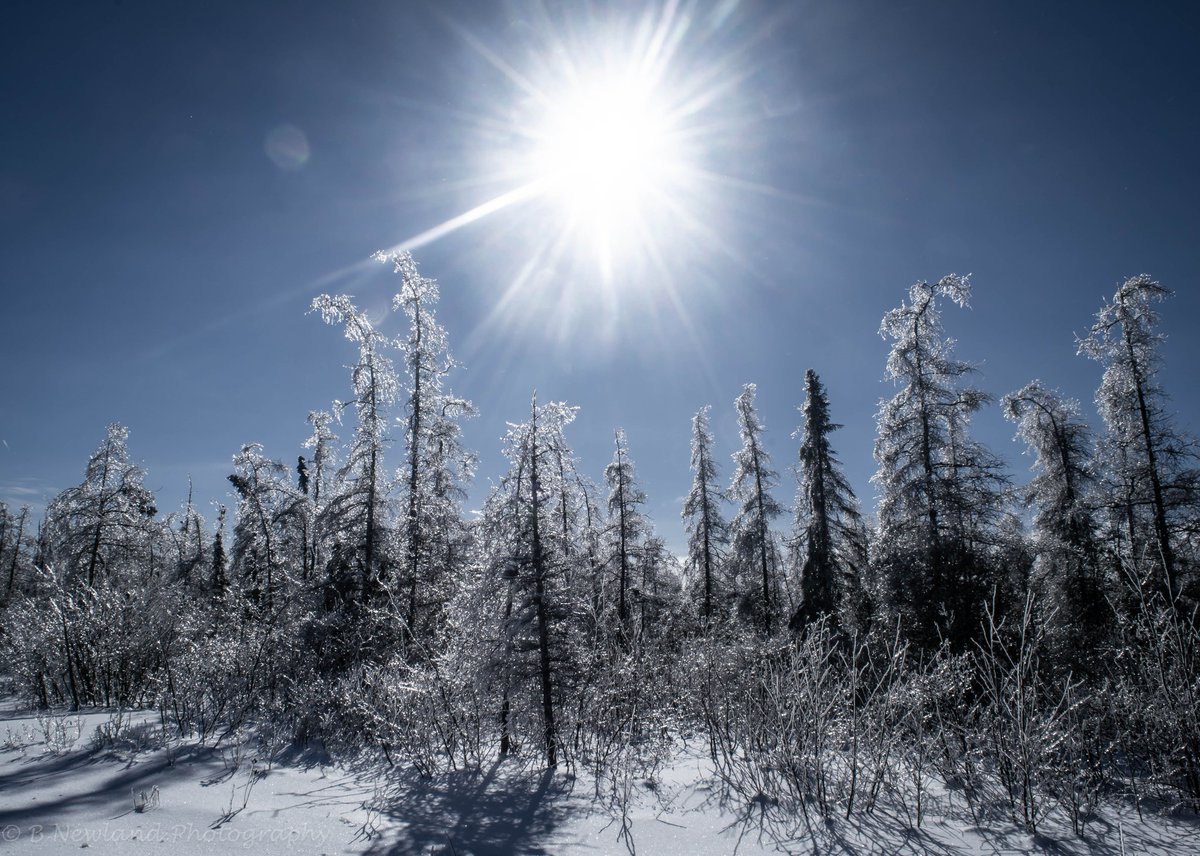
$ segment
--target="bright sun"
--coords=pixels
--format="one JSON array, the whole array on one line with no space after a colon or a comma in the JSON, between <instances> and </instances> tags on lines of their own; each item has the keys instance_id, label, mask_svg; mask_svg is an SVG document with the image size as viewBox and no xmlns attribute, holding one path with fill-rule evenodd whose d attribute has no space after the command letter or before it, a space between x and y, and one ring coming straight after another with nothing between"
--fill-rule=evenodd
<instances>
[{"instance_id":1,"label":"bright sun","mask_svg":"<svg viewBox=\"0 0 1200 856\"><path fill-rule=\"evenodd\" d=\"M721 29L728 13L701 16L691 7L668 0L633 17L544 12L522 23L526 37L503 48L460 27L455 29L495 75L500 88L485 85L486 107L476 115L479 184L495 195L391 248L413 250L482 219L502 216L516 252L506 253L516 267L503 306L517 305L548 279L557 283L555 289L538 292L569 310L586 307L599 296L610 309L636 285L649 297L663 296L679 304L671 285L674 263L684 252L724 250L718 220L723 175L716 169L738 124L722 111L742 76L735 51L726 50Z\"/></svg>"},{"instance_id":2,"label":"bright sun","mask_svg":"<svg viewBox=\"0 0 1200 856\"><path fill-rule=\"evenodd\" d=\"M543 123L535 134L532 168L548 195L564 206L573 229L580 229L609 248L625 231L637 229L656 206L672 192L672 186L680 179L682 159L668 109L658 100L653 80L632 74L624 74L578 83L562 96L548 99Z\"/></svg>"}]
</instances>

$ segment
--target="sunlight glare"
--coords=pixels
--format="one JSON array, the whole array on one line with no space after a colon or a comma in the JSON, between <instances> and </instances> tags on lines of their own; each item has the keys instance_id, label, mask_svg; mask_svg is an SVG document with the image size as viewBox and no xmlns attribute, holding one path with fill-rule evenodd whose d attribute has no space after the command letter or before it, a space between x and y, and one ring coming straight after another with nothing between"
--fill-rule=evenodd
<instances>
[{"instance_id":1,"label":"sunlight glare","mask_svg":"<svg viewBox=\"0 0 1200 856\"><path fill-rule=\"evenodd\" d=\"M580 84L560 98L550 100L541 132L536 137L534 164L549 194L564 206L574 226L609 242L620 228L635 225L659 197L669 193L680 159L667 110L655 100L654 81L647 76L624 74Z\"/></svg>"}]
</instances>

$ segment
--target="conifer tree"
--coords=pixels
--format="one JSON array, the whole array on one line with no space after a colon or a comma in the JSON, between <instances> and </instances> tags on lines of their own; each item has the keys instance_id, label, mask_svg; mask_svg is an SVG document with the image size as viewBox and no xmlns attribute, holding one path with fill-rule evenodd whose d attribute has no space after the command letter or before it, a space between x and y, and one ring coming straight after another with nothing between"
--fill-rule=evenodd
<instances>
[{"instance_id":1,"label":"conifer tree","mask_svg":"<svg viewBox=\"0 0 1200 856\"><path fill-rule=\"evenodd\" d=\"M865 564L866 545L857 500L829 443L829 434L841 427L830 419L828 398L816 373L810 369L805 374L806 400L801 410L805 421L797 433L801 438L797 472L799 483L795 509L794 538L800 573L801 602L791 625L799 630L822 614L828 614L836 626L843 612L848 617L858 612L851 602L859 589L858 574Z\"/></svg>"},{"instance_id":2,"label":"conifer tree","mask_svg":"<svg viewBox=\"0 0 1200 856\"><path fill-rule=\"evenodd\" d=\"M418 626L433 626L438 611L449 596L448 585L465 560L466 528L462 518L461 504L475 465L475 457L462 446L460 422L476 413L470 402L448 392L444 380L457 365L449 353L446 330L436 320L435 308L440 296L437 281L421 276L410 253L377 254L380 261L390 261L403 282L393 301L394 310L403 311L409 322L408 336L399 342L404 364L405 462L398 475L403 517L399 533L402 564L400 587L405 623L411 633L418 633Z\"/></svg>"},{"instance_id":3,"label":"conifer tree","mask_svg":"<svg viewBox=\"0 0 1200 856\"><path fill-rule=\"evenodd\" d=\"M884 377L900 387L895 396L880 403L875 457L879 467L873 479L880 492L878 509L880 528L875 557L884 577L890 606L907 620L917 638L929 645L944 637L962 646L977 632L985 604L997 579L987 551L994 546L994 525L1002 510L1006 481L999 459L968 435L969 418L992 399L985 393L961 382L975 370L971 365L953 358L953 340L945 338L937 303L941 296L965 308L971 295L969 278L951 274L933 284L918 282L909 289L909 301L885 314L879 333L893 342Z\"/></svg>"},{"instance_id":4,"label":"conifer tree","mask_svg":"<svg viewBox=\"0 0 1200 856\"><path fill-rule=\"evenodd\" d=\"M224 596L228 588L227 563L227 556L224 544L224 534L227 511L225 505L219 505L218 516L213 541L212 552L211 587L214 597L219 599Z\"/></svg>"},{"instance_id":5,"label":"conifer tree","mask_svg":"<svg viewBox=\"0 0 1200 856\"><path fill-rule=\"evenodd\" d=\"M0 571L4 572L6 579L4 594L4 600L10 599L18 589L18 571L25 555L26 525L30 510L29 505L23 505L18 516L14 519L6 503L0 501Z\"/></svg>"},{"instance_id":6,"label":"conifer tree","mask_svg":"<svg viewBox=\"0 0 1200 856\"><path fill-rule=\"evenodd\" d=\"M1124 525L1122 557L1144 590L1160 592L1172 604L1183 590L1187 568L1179 561L1180 532L1194 519L1200 479L1193 442L1176 430L1166 406L1166 396L1158 381L1160 333L1155 332L1159 319L1153 305L1171 296L1171 291L1144 274L1126 280L1099 312L1090 333L1079 342L1079 352L1104 364L1103 381L1095 397L1105 428L1099 456L1110 495L1122 498L1112 508Z\"/></svg>"},{"instance_id":7,"label":"conifer tree","mask_svg":"<svg viewBox=\"0 0 1200 856\"><path fill-rule=\"evenodd\" d=\"M1094 659L1109 617L1092 510L1096 487L1090 459L1092 440L1089 428L1079 417L1078 403L1060 396L1036 380L1001 400L1005 417L1018 425L1018 434L1034 454L1034 477L1022 493L1025 504L1033 507L1034 589L1042 615L1054 614L1049 633L1057 658L1079 673Z\"/></svg>"},{"instance_id":8,"label":"conifer tree","mask_svg":"<svg viewBox=\"0 0 1200 856\"><path fill-rule=\"evenodd\" d=\"M105 440L89 460L84 481L79 485L65 490L52 501L47 510L47 543L49 555L68 583L81 582L93 587L102 578L148 576L154 572L166 551L159 543L162 533L154 519L157 512L154 496L144 485L145 472L130 460L127 446L128 430L122 425L114 423L108 426Z\"/></svg>"},{"instance_id":9,"label":"conifer tree","mask_svg":"<svg viewBox=\"0 0 1200 856\"><path fill-rule=\"evenodd\" d=\"M176 578L186 585L194 584L193 576L197 569L205 570L210 565L209 546L206 539L204 518L194 507L192 485L189 477L189 486L186 504L181 514L172 514L164 528L172 540L176 555Z\"/></svg>"},{"instance_id":10,"label":"conifer tree","mask_svg":"<svg viewBox=\"0 0 1200 856\"><path fill-rule=\"evenodd\" d=\"M357 420L344 465L337 475L337 489L324 506L321 525L334 546L328 559L330 583L343 599L355 591L359 605L376 604L383 599L385 580L396 564L392 533L389 526L389 496L391 488L384 464L384 448L390 441L388 426L390 411L396 401L399 385L393 362L386 352L396 344L377 330L365 313L358 310L346 295L320 295L314 299L311 311L319 312L325 323L344 325L344 336L358 346L358 361L352 368L353 401L335 404L335 412L339 419L347 406L354 405ZM353 574L358 578L352 584L347 575Z\"/></svg>"},{"instance_id":11,"label":"conifer tree","mask_svg":"<svg viewBox=\"0 0 1200 856\"><path fill-rule=\"evenodd\" d=\"M682 513L688 535L688 566L694 576L693 586L700 616L705 626L710 625L722 599L722 563L730 538L729 527L721 512L721 505L728 499L719 485L719 474L712 453L713 440L709 427L709 407L705 406L695 413L692 424L691 467L693 474L692 486L684 502Z\"/></svg>"},{"instance_id":12,"label":"conifer tree","mask_svg":"<svg viewBox=\"0 0 1200 856\"><path fill-rule=\"evenodd\" d=\"M306 499L290 482L286 468L282 463L266 458L259 444L247 444L234 459L235 472L228 477L240 499L235 513L232 570L248 599L267 613L273 611L281 594L293 588L302 569L307 548L307 537L305 507Z\"/></svg>"},{"instance_id":13,"label":"conifer tree","mask_svg":"<svg viewBox=\"0 0 1200 856\"><path fill-rule=\"evenodd\" d=\"M604 473L605 481L609 488L608 509L611 523L612 561L617 578L617 618L623 633L628 634L630 630L629 590L633 583L634 569L638 559L643 538L647 535L648 526L640 510L646 499L645 493L638 487L633 464L628 454L627 443L623 430L618 429L615 434L614 456Z\"/></svg>"},{"instance_id":14,"label":"conifer tree","mask_svg":"<svg viewBox=\"0 0 1200 856\"><path fill-rule=\"evenodd\" d=\"M555 537L556 509L542 477L556 457L555 448L564 442L562 417L575 411L557 404L540 407L534 397L529 422L511 426L505 440L505 454L511 466L489 498L480 524L485 573L499 596L495 598L498 658L493 667L502 683L500 707L501 755L509 749L514 721L524 720L518 705L523 698L537 698L540 741L550 767L558 761L558 710L563 686L575 670L578 628L574 618L580 612L564 573L567 563L560 540Z\"/></svg>"},{"instance_id":15,"label":"conifer tree","mask_svg":"<svg viewBox=\"0 0 1200 856\"><path fill-rule=\"evenodd\" d=\"M733 560L744 585L742 610L758 620L764 633L769 635L773 629L778 587L777 570L778 559L771 529L771 521L782 513L782 508L770 494L778 482L778 473L771 468L770 457L762 444L765 429L754 408L756 384L747 384L735 402L742 441L742 448L733 455L735 469L729 493L738 510L731 524Z\"/></svg>"},{"instance_id":16,"label":"conifer tree","mask_svg":"<svg viewBox=\"0 0 1200 856\"><path fill-rule=\"evenodd\" d=\"M310 412L307 419L313 431L303 444L305 448L311 450L311 460L306 461L306 479L301 488L306 498L309 521L308 540L303 578L307 581L317 569L325 567L337 532L327 531L326 525L330 520L325 514L330 494L329 485L334 481L336 474L336 444L339 438L330 430L334 417L330 412L321 410Z\"/></svg>"}]
</instances>

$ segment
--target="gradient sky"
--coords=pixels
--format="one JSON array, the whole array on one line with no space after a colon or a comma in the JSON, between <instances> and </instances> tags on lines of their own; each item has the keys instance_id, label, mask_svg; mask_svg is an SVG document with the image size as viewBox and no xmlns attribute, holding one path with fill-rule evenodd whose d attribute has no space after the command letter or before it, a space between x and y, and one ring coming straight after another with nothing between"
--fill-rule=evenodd
<instances>
[{"instance_id":1,"label":"gradient sky","mask_svg":"<svg viewBox=\"0 0 1200 856\"><path fill-rule=\"evenodd\" d=\"M1200 23L1186 4L876 2L648 4L347 2L207 3L116 2L16 3L6 6L0 43L0 500L36 507L79 480L109 421L122 421L164 512L183 503L190 474L200 509L213 519L211 500L232 503L225 478L242 443L257 442L290 466L301 452L308 412L349 396L350 343L305 310L319 291L349 292L393 334L404 328L386 309L398 282L370 253L415 237L513 188L513 151L524 135L520 77L546 87L556 62L618 51L643 17L669 17L680 38L668 75L677 97L699 99L685 122L694 156L710 177L673 200L678 216L655 226L656 259L619 258L605 279L593 253L571 243L548 255L562 215L538 198L500 209L413 250L422 272L442 283L440 316L463 368L451 383L481 409L465 435L482 460L471 506L503 468L498 445L506 421L524 420L531 391L582 407L570 439L594 479L611 457L613 429L624 427L659 533L681 548L680 501L687 489L690 415L708 403L722 453L738 445L732 404L745 382L755 382L785 502L791 502L804 369L814 367L827 386L834 418L846 426L833 440L864 506L874 508L871 450L887 346L876 329L914 280L973 273L973 309L943 312L960 357L980 365L978 384L998 397L1036 377L1083 402L1090 419L1101 368L1075 355L1075 340L1121 280L1146 271L1178 293L1164 308L1164 382L1183 428L1200 427L1195 324L1200 317ZM976 432L1023 478L1029 463L995 406L976 419Z\"/></svg>"}]
</instances>

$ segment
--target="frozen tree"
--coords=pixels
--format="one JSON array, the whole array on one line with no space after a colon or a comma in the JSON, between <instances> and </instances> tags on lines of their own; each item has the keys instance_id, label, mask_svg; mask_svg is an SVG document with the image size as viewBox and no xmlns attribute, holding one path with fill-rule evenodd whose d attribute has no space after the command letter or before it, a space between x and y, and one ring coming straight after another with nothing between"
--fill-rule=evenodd
<instances>
[{"instance_id":1,"label":"frozen tree","mask_svg":"<svg viewBox=\"0 0 1200 856\"><path fill-rule=\"evenodd\" d=\"M565 575L566 560L559 540L553 537L557 514L542 477L555 458L554 447L564 442L562 417L575 410L555 405L539 407L534 397L529 422L511 426L504 442L510 469L488 499L481 525L486 574L500 594L497 600L497 659L494 666L502 685L499 719L502 755L509 750L514 719L529 720L518 707L522 698L536 697L541 741L550 767L558 763L557 709L563 684L571 673L578 608Z\"/></svg>"},{"instance_id":2,"label":"frozen tree","mask_svg":"<svg viewBox=\"0 0 1200 856\"><path fill-rule=\"evenodd\" d=\"M797 472L799 483L795 509L794 540L800 573L801 602L791 624L799 629L826 613L836 625L840 613L854 614L859 572L865 564L866 542L857 500L829 443L829 434L841 427L830 419L828 398L817 374L810 369L805 373L806 401L802 408L803 424L797 432L801 439Z\"/></svg>"},{"instance_id":3,"label":"frozen tree","mask_svg":"<svg viewBox=\"0 0 1200 856\"><path fill-rule=\"evenodd\" d=\"M1025 504L1034 507L1033 526L1035 561L1033 586L1043 615L1053 614L1053 627L1048 632L1058 657L1077 669L1094 656L1109 616L1106 601L1091 503L1095 501L1095 480L1090 464L1092 439L1090 430L1080 418L1078 403L1060 396L1036 380L1001 400L1005 417L1017 425L1018 435L1034 454L1034 477L1022 493Z\"/></svg>"},{"instance_id":4,"label":"frozen tree","mask_svg":"<svg viewBox=\"0 0 1200 856\"><path fill-rule=\"evenodd\" d=\"M312 432L304 443L304 447L311 450L311 460L306 461L307 477L307 485L301 485L302 491L311 496L315 504L320 505L327 491L326 486L334 471L336 463L336 444L339 438L330 430L335 417L327 411L310 411L307 420L312 427Z\"/></svg>"},{"instance_id":5,"label":"frozen tree","mask_svg":"<svg viewBox=\"0 0 1200 856\"><path fill-rule=\"evenodd\" d=\"M622 632L629 633L629 590L633 582L634 566L637 562L643 540L648 533L648 525L640 510L647 498L638 485L633 464L628 454L627 443L623 430L618 429L615 435L615 446L613 459L605 470L604 477L609 490L608 507L611 530L611 561L617 575L617 615Z\"/></svg>"},{"instance_id":6,"label":"frozen tree","mask_svg":"<svg viewBox=\"0 0 1200 856\"><path fill-rule=\"evenodd\" d=\"M732 558L737 572L744 582L743 607L746 612L754 614L761 623L764 634L771 634L774 615L778 608L775 603L778 585L776 569L777 557L770 524L783 510L770 493L778 482L778 473L771 468L770 456L761 444L765 430L754 408L756 384L747 384L735 402L743 447L733 455L735 469L729 493L738 510L731 524L732 542Z\"/></svg>"},{"instance_id":7,"label":"frozen tree","mask_svg":"<svg viewBox=\"0 0 1200 856\"><path fill-rule=\"evenodd\" d=\"M1105 428L1099 455L1111 495L1118 497L1114 510L1125 525L1125 557L1145 590L1158 590L1172 603L1183 589L1178 551L1181 529L1194 516L1198 478L1192 441L1177 431L1166 407L1167 398L1157 379L1160 362L1158 349L1163 337L1155 331L1159 319L1153 305L1172 295L1170 291L1144 274L1128 279L1101 309L1089 334L1079 342L1079 352L1104 365L1103 381L1095 397Z\"/></svg>"},{"instance_id":8,"label":"frozen tree","mask_svg":"<svg viewBox=\"0 0 1200 856\"><path fill-rule=\"evenodd\" d=\"M227 510L225 505L219 505L217 521L214 533L212 546L211 589L214 596L219 599L224 596L228 588L227 564L228 560L224 544L224 536Z\"/></svg>"},{"instance_id":9,"label":"frozen tree","mask_svg":"<svg viewBox=\"0 0 1200 856\"><path fill-rule=\"evenodd\" d=\"M301 457L303 469L298 486L307 500L309 519L308 543L305 560L304 579L308 579L319 568L325 566L331 549L329 534L321 524L326 520L324 513L329 501L330 492L329 487L336 475L336 445L339 438L332 432L333 416L329 411L318 410L309 412L307 420L312 427L312 432L303 444L310 452L311 458Z\"/></svg>"},{"instance_id":10,"label":"frozen tree","mask_svg":"<svg viewBox=\"0 0 1200 856\"><path fill-rule=\"evenodd\" d=\"M130 577L150 574L162 558L161 531L154 519L157 512L154 496L144 485L145 472L130 460L126 444L129 430L115 423L108 426L105 440L88 461L84 482L66 490L52 501L47 510L47 538L49 557L68 583L80 582L92 587L100 579L123 575Z\"/></svg>"},{"instance_id":11,"label":"frozen tree","mask_svg":"<svg viewBox=\"0 0 1200 856\"><path fill-rule=\"evenodd\" d=\"M235 514L232 560L232 571L249 600L268 613L272 612L281 593L291 589L302 571L307 551L306 497L290 483L287 469L282 463L266 458L259 444L246 444L234 459L235 472L228 477L239 499Z\"/></svg>"},{"instance_id":12,"label":"frozen tree","mask_svg":"<svg viewBox=\"0 0 1200 856\"><path fill-rule=\"evenodd\" d=\"M336 403L335 412L340 417L346 407L353 404L357 418L354 433L349 445L346 462L336 475L336 489L324 506L320 524L332 544L328 561L331 592L344 601L356 599L361 606L382 601L386 577L396 565L391 534L388 528L388 500L391 487L384 464L384 448L390 439L387 428L390 410L396 402L400 385L393 363L386 351L396 344L377 330L365 313L358 310L346 295L320 295L313 300L312 311L318 311L326 323L344 325L344 335L358 347L358 362L351 368L354 399L349 403Z\"/></svg>"},{"instance_id":13,"label":"frozen tree","mask_svg":"<svg viewBox=\"0 0 1200 856\"><path fill-rule=\"evenodd\" d=\"M28 505L22 506L19 514L14 516L6 503L0 501L0 572L5 580L4 589L4 600L10 599L19 588L19 572L26 559L27 525L30 509Z\"/></svg>"},{"instance_id":14,"label":"frozen tree","mask_svg":"<svg viewBox=\"0 0 1200 856\"><path fill-rule=\"evenodd\" d=\"M462 446L460 421L476 413L471 403L448 392L444 381L456 365L449 352L446 332L433 313L440 296L437 281L421 276L410 253L377 254L379 261L392 261L395 272L402 277L401 289L392 302L395 309L404 311L409 323L408 336L399 342L405 369L405 463L398 475L404 517L399 531L403 561L400 584L406 626L415 633L419 624L433 624L433 615L423 616L421 612L440 609L450 594L447 587L465 559L466 530L460 506L475 465L474 456Z\"/></svg>"},{"instance_id":15,"label":"frozen tree","mask_svg":"<svg viewBox=\"0 0 1200 856\"><path fill-rule=\"evenodd\" d=\"M204 518L195 508L190 478L186 504L183 511L169 516L164 529L171 539L176 555L176 577L186 585L190 585L196 582L194 578L197 569L206 570L211 562Z\"/></svg>"},{"instance_id":16,"label":"frozen tree","mask_svg":"<svg viewBox=\"0 0 1200 856\"><path fill-rule=\"evenodd\" d=\"M962 383L974 367L953 357L954 342L944 336L938 305L939 296L966 307L970 296L969 278L951 274L933 284L918 282L909 289L909 301L885 314L879 334L893 341L884 376L899 387L895 396L880 403L875 455L879 467L873 479L879 491L879 534L876 552L892 607L914 624L915 633L929 643L946 634L960 645L976 633L982 614L982 606L996 580L986 556L996 518L1001 510L1005 480L999 460L967 433L970 417L991 399L986 393Z\"/></svg>"},{"instance_id":17,"label":"frozen tree","mask_svg":"<svg viewBox=\"0 0 1200 856\"><path fill-rule=\"evenodd\" d=\"M714 609L720 602L724 554L730 539L729 527L721 512L721 507L728 499L719 485L719 474L712 453L713 440L709 427L709 407L705 406L696 413L692 422L691 467L693 474L692 486L684 502L682 513L688 535L688 565L694 575L700 614L706 627L712 620Z\"/></svg>"},{"instance_id":18,"label":"frozen tree","mask_svg":"<svg viewBox=\"0 0 1200 856\"><path fill-rule=\"evenodd\" d=\"M575 478L576 516L577 541L583 554L578 559L586 583L582 595L590 604L590 623L593 634L601 628L605 588L602 542L606 523L598 498L599 487L576 472Z\"/></svg>"},{"instance_id":19,"label":"frozen tree","mask_svg":"<svg viewBox=\"0 0 1200 856\"><path fill-rule=\"evenodd\" d=\"M605 578L604 543L607 525L597 501L598 488L581 474L578 461L565 438L565 430L576 418L578 408L559 402L550 402L541 407L541 425L547 440L546 464L542 469L541 481L549 508L553 508L553 524L545 533L562 556L564 581L580 601L591 600L591 628L594 633L601 629L606 597L609 587Z\"/></svg>"}]
</instances>

